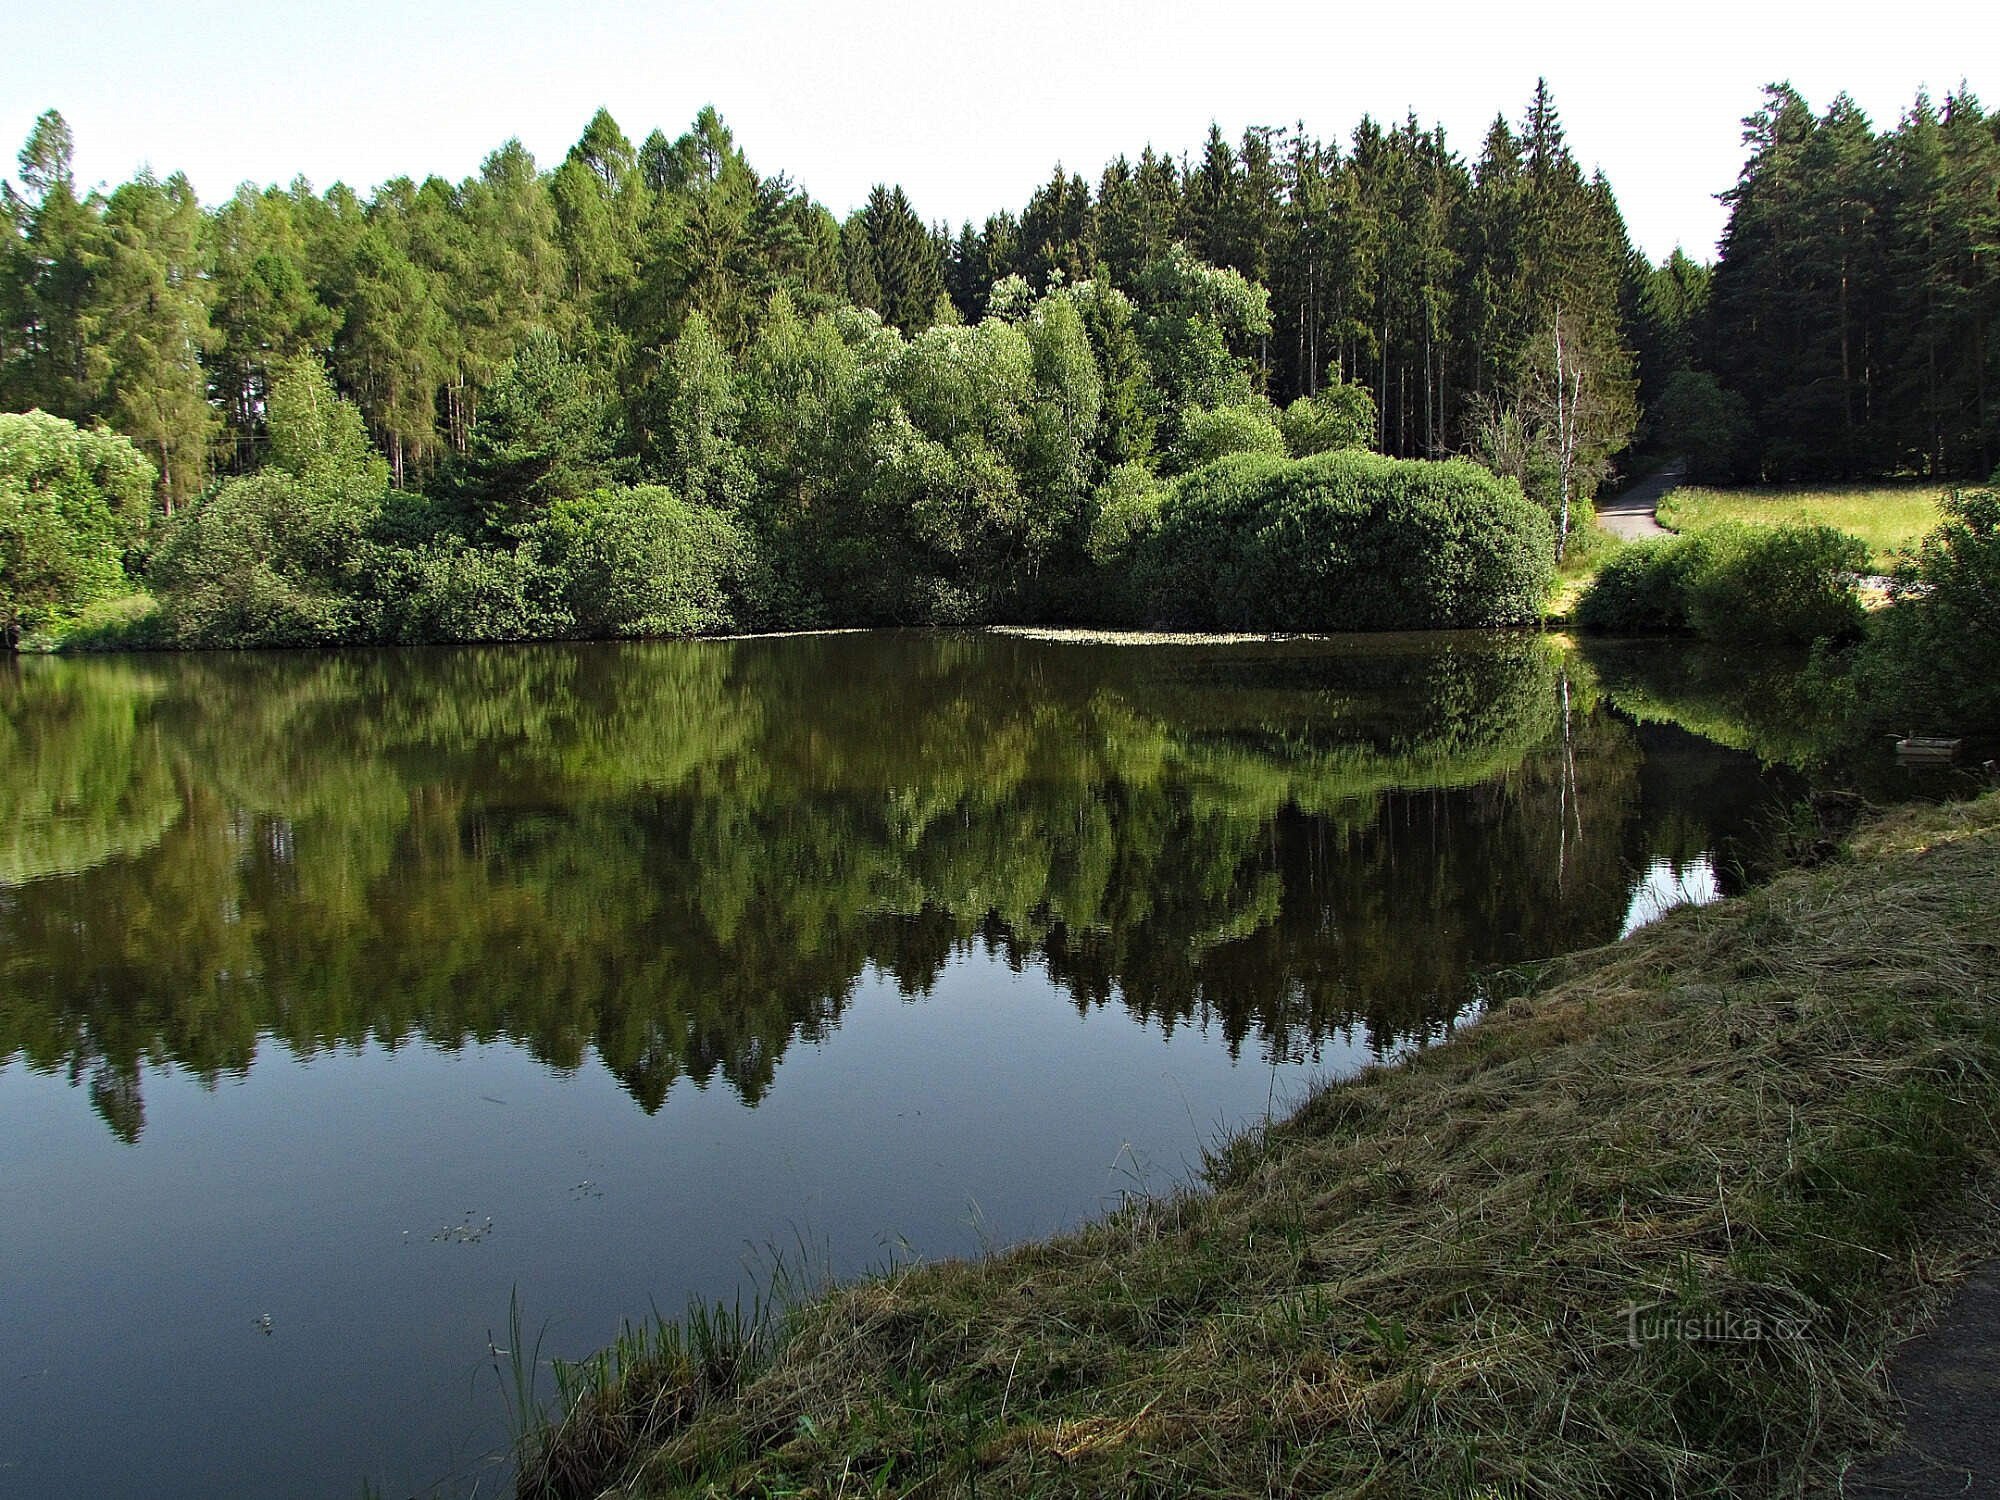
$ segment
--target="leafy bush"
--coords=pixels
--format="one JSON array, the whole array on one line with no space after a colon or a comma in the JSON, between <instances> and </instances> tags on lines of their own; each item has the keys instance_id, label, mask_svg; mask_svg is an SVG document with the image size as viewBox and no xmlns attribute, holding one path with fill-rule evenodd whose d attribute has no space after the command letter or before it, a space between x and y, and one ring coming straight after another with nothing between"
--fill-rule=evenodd
<instances>
[{"instance_id":1,"label":"leafy bush","mask_svg":"<svg viewBox=\"0 0 2000 1500\"><path fill-rule=\"evenodd\" d=\"M155 557L148 577L161 598L165 635L180 646L274 647L337 644L365 636L355 597L372 506L340 486L316 486L276 467L226 483L177 517Z\"/></svg>"},{"instance_id":2,"label":"leafy bush","mask_svg":"<svg viewBox=\"0 0 2000 1500\"><path fill-rule=\"evenodd\" d=\"M2000 734L2000 488L1956 492L1941 502L1946 518L1895 578L1893 606L1874 617L1859 656L1860 699L1879 723L1917 732Z\"/></svg>"},{"instance_id":3,"label":"leafy bush","mask_svg":"<svg viewBox=\"0 0 2000 1500\"><path fill-rule=\"evenodd\" d=\"M107 432L82 429L65 420L37 411L24 414L0 414L0 636L10 645L23 634L62 624L91 603L127 592L125 561L142 547L157 473L128 439Z\"/></svg>"},{"instance_id":4,"label":"leafy bush","mask_svg":"<svg viewBox=\"0 0 2000 1500\"><path fill-rule=\"evenodd\" d=\"M1224 405L1212 410L1192 409L1182 413L1179 438L1173 449L1174 467L1187 472L1232 454L1261 454L1284 457L1287 443L1279 428L1277 417L1267 401L1258 400Z\"/></svg>"},{"instance_id":5,"label":"leafy bush","mask_svg":"<svg viewBox=\"0 0 2000 1500\"><path fill-rule=\"evenodd\" d=\"M1687 536L1633 544L1618 551L1603 567L1576 605L1576 622L1587 629L1613 633L1683 632L1688 630L1687 596L1691 578L1704 563L1705 546L1700 536Z\"/></svg>"},{"instance_id":6,"label":"leafy bush","mask_svg":"<svg viewBox=\"0 0 2000 1500\"><path fill-rule=\"evenodd\" d=\"M532 537L557 580L570 632L586 637L683 635L725 629L731 622L725 585L737 568L741 545L736 528L722 512L685 503L663 486L598 491L585 499L557 504Z\"/></svg>"},{"instance_id":7,"label":"leafy bush","mask_svg":"<svg viewBox=\"0 0 2000 1500\"><path fill-rule=\"evenodd\" d=\"M1688 623L1696 633L1713 639L1805 642L1848 637L1859 631L1864 615L1857 589L1858 576L1868 570L1869 552L1859 538L1824 525L1799 524L1776 527L1743 526L1718 528L1706 533L1706 561L1692 579L1687 600Z\"/></svg>"},{"instance_id":8,"label":"leafy bush","mask_svg":"<svg viewBox=\"0 0 2000 1500\"><path fill-rule=\"evenodd\" d=\"M1553 582L1552 541L1546 517L1514 485L1467 461L1398 461L1366 453L1334 452L1296 461L1241 455L1221 460L1180 480L1138 560L1148 612L1154 619L1203 627L1279 630L1335 630L1498 626L1535 621Z\"/></svg>"},{"instance_id":9,"label":"leafy bush","mask_svg":"<svg viewBox=\"0 0 2000 1500\"><path fill-rule=\"evenodd\" d=\"M1629 632L1690 631L1711 639L1801 643L1852 636L1864 618L1856 584L1869 559L1866 546L1857 538L1825 525L1792 524L1778 527L1724 525L1696 534L1637 544L1621 551L1605 566L1577 606L1578 623L1589 629Z\"/></svg>"},{"instance_id":10,"label":"leafy bush","mask_svg":"<svg viewBox=\"0 0 2000 1500\"><path fill-rule=\"evenodd\" d=\"M740 565L742 547L736 526L722 513L685 503L663 486L603 489L578 499L556 502L511 545L481 547L450 535L377 547L370 559L366 591L375 602L374 633L398 641L506 641L564 637L595 638L681 635L729 628L728 587Z\"/></svg>"},{"instance_id":11,"label":"leafy bush","mask_svg":"<svg viewBox=\"0 0 2000 1500\"><path fill-rule=\"evenodd\" d=\"M372 632L381 639L411 643L439 641L516 641L569 635L573 620L562 602L562 580L543 560L540 546L530 540L511 547L476 547L457 537L448 537L413 548L378 548L369 567L369 591L375 601Z\"/></svg>"},{"instance_id":12,"label":"leafy bush","mask_svg":"<svg viewBox=\"0 0 2000 1500\"><path fill-rule=\"evenodd\" d=\"M1287 448L1293 457L1304 457L1327 451L1370 448L1374 443L1377 426L1377 410L1372 393L1364 386L1348 384L1332 385L1310 397L1300 396L1285 409L1279 421Z\"/></svg>"},{"instance_id":13,"label":"leafy bush","mask_svg":"<svg viewBox=\"0 0 2000 1500\"><path fill-rule=\"evenodd\" d=\"M1126 463L1113 468L1091 494L1091 521L1085 549L1092 562L1105 566L1125 557L1156 525L1166 491L1159 479L1142 463Z\"/></svg>"},{"instance_id":14,"label":"leafy bush","mask_svg":"<svg viewBox=\"0 0 2000 1500\"><path fill-rule=\"evenodd\" d=\"M177 517L151 566L149 580L161 597L161 631L180 645L241 647L326 645L368 639L375 631L358 597L373 528L381 515L388 479L388 468L368 443L360 412L336 395L323 366L309 357L281 366L266 410L273 463L254 475L229 481Z\"/></svg>"}]
</instances>

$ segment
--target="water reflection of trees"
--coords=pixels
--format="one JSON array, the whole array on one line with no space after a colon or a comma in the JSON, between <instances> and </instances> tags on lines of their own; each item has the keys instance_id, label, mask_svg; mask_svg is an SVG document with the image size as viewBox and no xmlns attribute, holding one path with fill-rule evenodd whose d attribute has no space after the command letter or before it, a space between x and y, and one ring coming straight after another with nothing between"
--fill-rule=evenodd
<instances>
[{"instance_id":1,"label":"water reflection of trees","mask_svg":"<svg viewBox=\"0 0 2000 1500\"><path fill-rule=\"evenodd\" d=\"M114 1129L138 1133L140 1066L166 1060L210 1078L248 1067L266 1035L301 1053L365 1042L513 1040L554 1066L577 1066L593 1048L647 1110L679 1080L721 1078L754 1103L792 1040L823 1036L870 967L921 994L968 945L1043 967L1080 1008L1116 1004L1164 1028L1196 1023L1289 1055L1356 1027L1379 1046L1445 1022L1465 1004L1474 968L1615 937L1623 908L1640 757L1629 726L1592 706L1580 680L1564 713L1562 652L1538 639L1119 650L980 637L882 635L673 645L25 663L0 685L0 780L12 799L0 923L7 964L0 1053L84 1078Z\"/></svg>"}]
</instances>

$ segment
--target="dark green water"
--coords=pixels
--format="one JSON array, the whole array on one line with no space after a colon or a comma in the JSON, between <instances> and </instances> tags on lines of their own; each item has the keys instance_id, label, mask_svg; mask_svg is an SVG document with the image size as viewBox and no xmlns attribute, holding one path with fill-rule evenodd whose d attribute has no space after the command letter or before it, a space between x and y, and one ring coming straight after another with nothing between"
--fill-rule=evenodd
<instances>
[{"instance_id":1,"label":"dark green water","mask_svg":"<svg viewBox=\"0 0 2000 1500\"><path fill-rule=\"evenodd\" d=\"M1217 646L1093 646L985 636L882 633L742 642L48 661L0 664L0 1369L0 1494L359 1494L364 1477L399 1494L439 1481L491 1493L504 1417L490 1343L515 1292L545 1354L582 1355L648 1309L731 1292L783 1254L839 1273L1040 1235L1187 1174L1205 1140L1282 1107L1312 1080L1440 1038L1476 1004L1478 970L1611 940L1676 897L1724 893L1760 872L1795 782L1712 740L1619 713L1588 666L1545 638L1407 638Z\"/></svg>"}]
</instances>

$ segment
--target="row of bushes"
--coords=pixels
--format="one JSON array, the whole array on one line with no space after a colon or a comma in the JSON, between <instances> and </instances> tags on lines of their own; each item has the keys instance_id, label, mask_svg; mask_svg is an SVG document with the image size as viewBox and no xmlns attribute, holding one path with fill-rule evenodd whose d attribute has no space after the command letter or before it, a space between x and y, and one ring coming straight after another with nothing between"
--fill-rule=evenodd
<instances>
[{"instance_id":1,"label":"row of bushes","mask_svg":"<svg viewBox=\"0 0 2000 1500\"><path fill-rule=\"evenodd\" d=\"M708 483L716 468L690 463L679 485L622 482L605 474L581 493L545 482L561 447L545 434L509 458L504 498L486 465L480 481L428 496L393 489L356 411L309 360L284 372L269 397L269 461L257 472L225 482L138 545L110 523L71 537L91 562L84 606L131 587L116 550L123 545L161 607L152 617L114 610L80 644L244 647L689 634L743 628L1047 619L1275 630L1379 629L1517 624L1536 619L1552 580L1548 517L1513 484L1469 463L1398 462L1349 448L1374 418L1364 396L1345 390L1302 401L1276 418L1246 402L1188 413L1181 446L1215 455L1175 480L1129 460L1085 486L1081 455L1068 471L1076 499L1022 528L1022 483L1038 449L1005 463L964 436L962 423L1003 408L966 397L950 443L926 436L903 415L882 429L892 440L841 489L802 493L790 510L740 500ZM122 439L58 424L78 451Z\"/></svg>"},{"instance_id":2,"label":"row of bushes","mask_svg":"<svg viewBox=\"0 0 2000 1500\"><path fill-rule=\"evenodd\" d=\"M1891 581L1891 607L1867 612L1857 587L1869 564L1868 548L1859 539L1825 526L1794 524L1774 528L1730 526L1625 548L1606 565L1578 604L1577 621L1588 628L1614 632L1688 632L1724 643L1815 645L1814 690L1839 707L1858 743L1885 731L2000 736L2000 486L1951 493L1940 503L1945 519L1899 567Z\"/></svg>"},{"instance_id":3,"label":"row of bushes","mask_svg":"<svg viewBox=\"0 0 2000 1500\"><path fill-rule=\"evenodd\" d=\"M413 541L395 540L395 513L318 505L294 477L270 470L225 486L172 531L150 570L163 607L152 629L159 644L242 647L685 635L725 629L732 623L726 581L736 572L742 543L725 515L688 505L662 486L612 487L554 505L506 546L476 546L446 531Z\"/></svg>"},{"instance_id":4,"label":"row of bushes","mask_svg":"<svg viewBox=\"0 0 2000 1500\"><path fill-rule=\"evenodd\" d=\"M755 546L724 513L688 504L660 485L612 488L559 504L517 530L509 546L476 546L417 517L316 502L297 477L272 470L226 486L173 530L155 558L150 579L162 598L162 644L251 646L694 634L729 629L741 619L740 593L759 565ZM1048 580L1041 601L1051 613L1078 613L1092 600L1098 620L1215 629L1324 631L1512 625L1535 621L1553 576L1548 519L1512 485L1469 463L1416 463L1336 451L1304 460L1238 455L1222 459L1169 486L1132 471L1113 476L1093 527L1095 561L1087 576Z\"/></svg>"},{"instance_id":5,"label":"row of bushes","mask_svg":"<svg viewBox=\"0 0 2000 1500\"><path fill-rule=\"evenodd\" d=\"M1577 621L1586 628L1620 633L1687 632L1718 639L1809 644L1818 639L1848 639L1860 631L1864 614L1857 586L1870 558L1861 540L1829 526L1790 523L1780 527L1730 526L1627 547L1608 560L1577 605Z\"/></svg>"}]
</instances>

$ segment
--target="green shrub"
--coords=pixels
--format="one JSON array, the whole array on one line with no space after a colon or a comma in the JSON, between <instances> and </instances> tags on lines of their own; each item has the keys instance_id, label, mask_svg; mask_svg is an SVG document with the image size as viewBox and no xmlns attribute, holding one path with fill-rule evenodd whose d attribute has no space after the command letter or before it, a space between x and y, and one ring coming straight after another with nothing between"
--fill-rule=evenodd
<instances>
[{"instance_id":1,"label":"green shrub","mask_svg":"<svg viewBox=\"0 0 2000 1500\"><path fill-rule=\"evenodd\" d=\"M481 547L449 535L374 548L365 591L373 601L373 632L383 639L412 642L668 636L726 629L732 623L727 590L741 563L742 545L733 523L720 512L685 503L663 486L606 489L551 505L542 518L524 526L513 544Z\"/></svg>"},{"instance_id":2,"label":"green shrub","mask_svg":"<svg viewBox=\"0 0 2000 1500\"><path fill-rule=\"evenodd\" d=\"M381 639L406 643L512 641L558 637L571 634L572 618L562 602L562 580L544 563L539 545L526 541L512 547L477 547L454 536L411 548L379 547L370 561L368 591L373 601L371 633Z\"/></svg>"},{"instance_id":3,"label":"green shrub","mask_svg":"<svg viewBox=\"0 0 2000 1500\"><path fill-rule=\"evenodd\" d=\"M1688 623L1695 632L1708 638L1809 643L1822 639L1840 639L1858 633L1864 616L1857 589L1858 576L1868 570L1869 552L1860 539L1828 526L1800 524L1775 527L1743 526L1718 527L1706 533L1706 561L1691 580L1687 602Z\"/></svg>"},{"instance_id":4,"label":"green shrub","mask_svg":"<svg viewBox=\"0 0 2000 1500\"><path fill-rule=\"evenodd\" d=\"M1295 461L1248 455L1229 457L1188 475L1175 486L1138 561L1149 616L1160 621L1210 628L1312 631L1497 626L1535 621L1553 583L1552 540L1546 517L1512 484L1467 461L1398 461L1367 453L1335 452Z\"/></svg>"},{"instance_id":5,"label":"green shrub","mask_svg":"<svg viewBox=\"0 0 2000 1500\"><path fill-rule=\"evenodd\" d=\"M2000 734L2000 488L1952 493L1941 504L1946 517L1895 579L1893 605L1873 618L1858 659L1859 697L1877 723L1910 732Z\"/></svg>"},{"instance_id":6,"label":"green shrub","mask_svg":"<svg viewBox=\"0 0 2000 1500\"><path fill-rule=\"evenodd\" d=\"M133 593L97 601L83 608L61 638L60 647L65 652L106 652L159 649L170 645L156 598L146 593Z\"/></svg>"},{"instance_id":7,"label":"green shrub","mask_svg":"<svg viewBox=\"0 0 2000 1500\"><path fill-rule=\"evenodd\" d=\"M1262 454L1283 457L1287 448L1270 403L1259 400L1221 406L1212 410L1190 409L1182 414L1179 438L1173 449L1174 466L1185 473L1232 454Z\"/></svg>"},{"instance_id":8,"label":"green shrub","mask_svg":"<svg viewBox=\"0 0 2000 1500\"><path fill-rule=\"evenodd\" d=\"M1636 543L1621 549L1603 567L1576 605L1575 618L1583 628L1613 633L1683 632L1688 630L1687 596L1691 577L1703 565L1705 548L1702 537L1689 536Z\"/></svg>"},{"instance_id":9,"label":"green shrub","mask_svg":"<svg viewBox=\"0 0 2000 1500\"><path fill-rule=\"evenodd\" d=\"M1091 521L1085 548L1092 562L1105 566L1123 558L1156 526L1167 489L1147 466L1139 463L1126 463L1113 468L1092 493L1090 501Z\"/></svg>"},{"instance_id":10,"label":"green shrub","mask_svg":"<svg viewBox=\"0 0 2000 1500\"><path fill-rule=\"evenodd\" d=\"M182 513L170 528L150 567L149 579L161 599L164 633L182 646L266 647L338 644L366 636L355 595L372 507L361 497L338 486L317 486L275 467L227 483Z\"/></svg>"},{"instance_id":11,"label":"green shrub","mask_svg":"<svg viewBox=\"0 0 2000 1500\"><path fill-rule=\"evenodd\" d=\"M1377 426L1377 410L1372 393L1365 386L1342 384L1327 388L1309 397L1298 397L1283 412L1279 421L1287 449L1293 457L1306 457L1320 452L1370 448L1374 443Z\"/></svg>"},{"instance_id":12,"label":"green shrub","mask_svg":"<svg viewBox=\"0 0 2000 1500\"><path fill-rule=\"evenodd\" d=\"M127 592L126 559L139 553L149 519L156 472L127 438L91 430L38 411L23 414L0 414L0 645L12 645L22 634L57 628L92 603Z\"/></svg>"},{"instance_id":13,"label":"green shrub","mask_svg":"<svg viewBox=\"0 0 2000 1500\"><path fill-rule=\"evenodd\" d=\"M729 628L731 621L726 586L738 567L742 543L730 518L717 510L689 505L660 485L601 491L579 500L557 504L532 536L557 581L571 633L588 637L684 635Z\"/></svg>"},{"instance_id":14,"label":"green shrub","mask_svg":"<svg viewBox=\"0 0 2000 1500\"><path fill-rule=\"evenodd\" d=\"M1867 549L1859 539L1827 526L1793 524L1776 527L1723 525L1704 532L1627 547L1607 563L1577 605L1577 621L1586 628L1618 632L1690 631L1711 639L1808 644L1818 639L1842 639L1859 631L1863 616L1856 579L1869 563Z\"/></svg>"}]
</instances>

